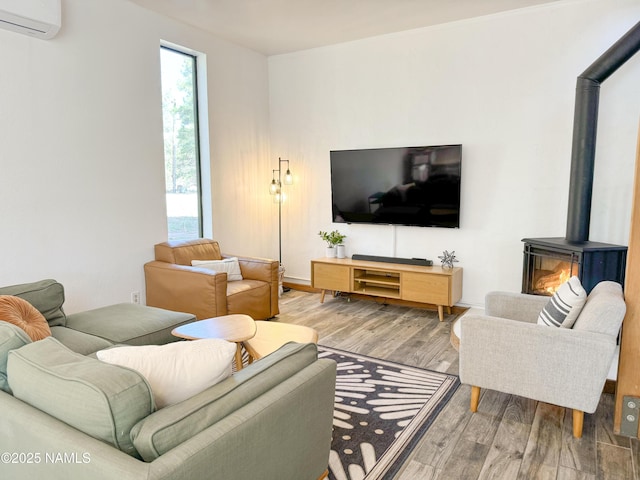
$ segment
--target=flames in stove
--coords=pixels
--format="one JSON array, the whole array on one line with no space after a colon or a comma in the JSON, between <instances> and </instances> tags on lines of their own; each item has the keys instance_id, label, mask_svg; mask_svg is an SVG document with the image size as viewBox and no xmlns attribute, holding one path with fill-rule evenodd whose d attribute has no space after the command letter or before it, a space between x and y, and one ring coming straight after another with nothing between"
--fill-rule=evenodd
<instances>
[{"instance_id":1,"label":"flames in stove","mask_svg":"<svg viewBox=\"0 0 640 480\"><path fill-rule=\"evenodd\" d=\"M540 269L534 271L533 290L533 294L544 295L553 295L562 284L569 280L571 276L571 263L559 261L554 268L550 270Z\"/></svg>"}]
</instances>

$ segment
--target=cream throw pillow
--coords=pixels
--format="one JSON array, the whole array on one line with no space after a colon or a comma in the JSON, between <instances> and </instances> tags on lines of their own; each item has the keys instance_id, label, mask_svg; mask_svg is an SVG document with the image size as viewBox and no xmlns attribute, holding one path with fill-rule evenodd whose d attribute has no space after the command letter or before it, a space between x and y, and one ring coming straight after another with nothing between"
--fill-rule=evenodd
<instances>
[{"instance_id":1,"label":"cream throw pillow","mask_svg":"<svg viewBox=\"0 0 640 480\"><path fill-rule=\"evenodd\" d=\"M236 256L221 260L192 260L191 265L213 270L217 272L226 272L228 281L238 281L243 279L240 268L238 259Z\"/></svg>"},{"instance_id":2,"label":"cream throw pillow","mask_svg":"<svg viewBox=\"0 0 640 480\"><path fill-rule=\"evenodd\" d=\"M587 299L587 295L578 277L574 276L560 286L540 313L538 319L537 323L543 325L567 328L571 328L575 322L582 309Z\"/></svg>"},{"instance_id":3,"label":"cream throw pillow","mask_svg":"<svg viewBox=\"0 0 640 480\"><path fill-rule=\"evenodd\" d=\"M151 387L157 408L161 408L185 400L230 376L232 371L232 363L236 350L236 344L219 339L202 339L191 341L179 341L164 345L126 346L105 349L95 353L98 359L104 362L130 368L137 371L144 376Z\"/></svg>"}]
</instances>

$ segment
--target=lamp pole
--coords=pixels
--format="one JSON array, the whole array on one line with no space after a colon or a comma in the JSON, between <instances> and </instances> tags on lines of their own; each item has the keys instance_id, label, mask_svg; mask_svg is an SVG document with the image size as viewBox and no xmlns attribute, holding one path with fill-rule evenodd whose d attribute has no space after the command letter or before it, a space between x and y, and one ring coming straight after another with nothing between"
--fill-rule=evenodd
<instances>
[{"instance_id":1,"label":"lamp pole","mask_svg":"<svg viewBox=\"0 0 640 480\"><path fill-rule=\"evenodd\" d=\"M279 195L278 204L278 212L279 234L279 264L282 268L282 203L283 199L281 175L282 171L281 165L282 161L279 157L278 174L278 183L280 191Z\"/></svg>"},{"instance_id":2,"label":"lamp pole","mask_svg":"<svg viewBox=\"0 0 640 480\"><path fill-rule=\"evenodd\" d=\"M276 196L275 199L278 204L278 227L279 249L279 260L280 274L283 274L282 257L282 203L284 199L284 195L282 189L282 184L291 185L293 181L291 172L289 168L289 160L278 157L278 168L272 171L272 181L270 185L270 194ZM287 168L283 181L282 174L282 163L287 162ZM275 172L278 171L278 177L276 182ZM283 291L288 291L288 289L283 289Z\"/></svg>"}]
</instances>

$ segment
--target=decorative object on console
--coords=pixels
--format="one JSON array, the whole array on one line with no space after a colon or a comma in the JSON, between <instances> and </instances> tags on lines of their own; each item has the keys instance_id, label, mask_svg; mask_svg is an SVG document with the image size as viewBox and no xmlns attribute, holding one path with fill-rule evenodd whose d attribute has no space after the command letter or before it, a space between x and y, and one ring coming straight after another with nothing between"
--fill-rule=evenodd
<instances>
[{"instance_id":1,"label":"decorative object on console","mask_svg":"<svg viewBox=\"0 0 640 480\"><path fill-rule=\"evenodd\" d=\"M438 256L439 260L441 258L442 268L453 268L453 263L458 261L455 256L455 251L450 252L450 253L446 250L444 250L442 256Z\"/></svg>"},{"instance_id":2,"label":"decorative object on console","mask_svg":"<svg viewBox=\"0 0 640 480\"><path fill-rule=\"evenodd\" d=\"M289 167L289 160L278 158L278 168L272 170L272 181L269 188L269 193L274 196L274 200L278 205L278 221L279 255L279 263L280 267L279 272L279 294L288 290L283 287L282 283L285 269L282 264L282 203L286 200L282 189L282 185L293 185L293 177ZM282 163L287 162L287 168L284 177L284 181L282 178ZM276 178L276 171L277 173L277 181Z\"/></svg>"},{"instance_id":3,"label":"decorative object on console","mask_svg":"<svg viewBox=\"0 0 640 480\"><path fill-rule=\"evenodd\" d=\"M323 241L327 243L326 253L326 257L333 258L337 256L337 251L338 247L342 246L342 256L338 256L338 258L345 258L344 251L344 245L341 244L346 237L346 235L342 234L337 230L329 232L321 231L320 230L319 235Z\"/></svg>"}]
</instances>

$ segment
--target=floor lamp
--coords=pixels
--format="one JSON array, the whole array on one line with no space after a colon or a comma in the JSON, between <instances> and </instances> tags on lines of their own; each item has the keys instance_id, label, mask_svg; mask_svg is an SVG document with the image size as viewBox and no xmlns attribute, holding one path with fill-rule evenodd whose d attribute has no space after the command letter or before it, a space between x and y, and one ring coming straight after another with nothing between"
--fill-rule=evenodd
<instances>
[{"instance_id":1,"label":"floor lamp","mask_svg":"<svg viewBox=\"0 0 640 480\"><path fill-rule=\"evenodd\" d=\"M282 204L285 198L282 189L282 185L289 185L293 184L293 180L289 165L289 160L278 158L278 168L272 170L272 181L269 189L269 193L274 196L274 200L278 205L278 224L279 246L279 257L280 275L284 275L284 268L282 264ZM282 176L282 165L285 161L287 165L286 170L283 180ZM282 291L287 291L290 289L282 287ZM276 178L276 171L277 173L277 181Z\"/></svg>"}]
</instances>

